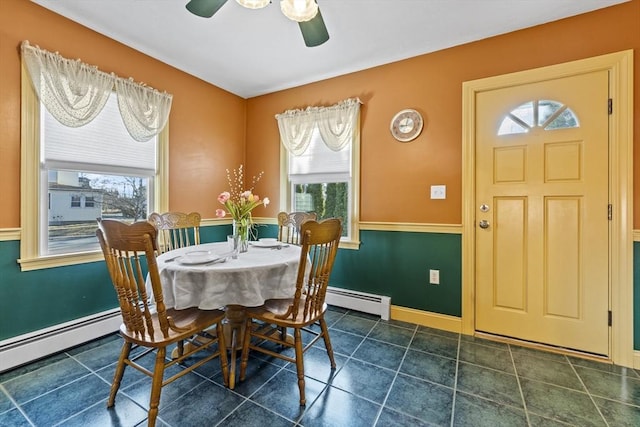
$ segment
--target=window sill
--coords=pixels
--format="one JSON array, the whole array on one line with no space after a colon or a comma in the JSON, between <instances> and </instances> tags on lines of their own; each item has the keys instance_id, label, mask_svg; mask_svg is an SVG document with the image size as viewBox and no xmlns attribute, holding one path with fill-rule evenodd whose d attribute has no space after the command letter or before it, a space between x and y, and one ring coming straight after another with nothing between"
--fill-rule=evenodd
<instances>
[{"instance_id":1,"label":"window sill","mask_svg":"<svg viewBox=\"0 0 640 427\"><path fill-rule=\"evenodd\" d=\"M360 242L361 241L341 241L338 248L342 249L359 250Z\"/></svg>"},{"instance_id":2,"label":"window sill","mask_svg":"<svg viewBox=\"0 0 640 427\"><path fill-rule=\"evenodd\" d=\"M101 251L94 251L92 252L46 256L23 259L18 259L17 261L20 265L21 271L28 271L44 269L65 266L73 265L92 262L102 261L105 259Z\"/></svg>"}]
</instances>

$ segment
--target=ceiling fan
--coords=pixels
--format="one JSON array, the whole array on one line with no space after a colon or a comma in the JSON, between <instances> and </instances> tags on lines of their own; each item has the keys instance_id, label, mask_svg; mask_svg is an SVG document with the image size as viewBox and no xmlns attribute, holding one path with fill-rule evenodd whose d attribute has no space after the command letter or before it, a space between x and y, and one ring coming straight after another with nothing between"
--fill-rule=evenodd
<instances>
[{"instance_id":1,"label":"ceiling fan","mask_svg":"<svg viewBox=\"0 0 640 427\"><path fill-rule=\"evenodd\" d=\"M315 0L281 0L281 8L284 15L298 23L304 39L305 45L308 47L318 46L324 43L330 38L320 11ZM228 0L190 0L186 5L187 10L198 16L208 18L212 17ZM244 7L255 9L264 7L271 3L271 0L235 0Z\"/></svg>"}]
</instances>

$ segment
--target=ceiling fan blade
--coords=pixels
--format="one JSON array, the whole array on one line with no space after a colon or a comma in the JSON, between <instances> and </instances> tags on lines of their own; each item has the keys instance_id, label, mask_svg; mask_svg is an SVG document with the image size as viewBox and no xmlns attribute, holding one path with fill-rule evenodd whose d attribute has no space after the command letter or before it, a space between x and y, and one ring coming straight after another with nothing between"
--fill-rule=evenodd
<instances>
[{"instance_id":1,"label":"ceiling fan blade","mask_svg":"<svg viewBox=\"0 0 640 427\"><path fill-rule=\"evenodd\" d=\"M228 0L191 0L186 5L187 10L196 15L202 17L209 18L213 16Z\"/></svg>"},{"instance_id":2,"label":"ceiling fan blade","mask_svg":"<svg viewBox=\"0 0 640 427\"><path fill-rule=\"evenodd\" d=\"M305 42L306 47L313 47L318 46L324 43L329 39L329 35L320 11L319 8L316 16L307 22L299 22L299 26Z\"/></svg>"}]
</instances>

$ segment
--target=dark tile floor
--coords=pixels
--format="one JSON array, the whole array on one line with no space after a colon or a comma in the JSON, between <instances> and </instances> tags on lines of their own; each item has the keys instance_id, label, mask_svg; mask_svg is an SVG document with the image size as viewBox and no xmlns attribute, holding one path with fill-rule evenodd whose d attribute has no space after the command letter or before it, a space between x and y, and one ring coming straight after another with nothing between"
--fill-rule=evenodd
<instances>
[{"instance_id":1,"label":"dark tile floor","mask_svg":"<svg viewBox=\"0 0 640 427\"><path fill-rule=\"evenodd\" d=\"M338 368L332 372L322 343L309 350L305 356L307 407L299 407L295 366L279 360L251 358L246 382L238 383L234 391L222 387L219 364L215 361L165 387L162 393L158 423L162 426L419 426L640 426L640 373L634 370L475 338L395 321L385 321L365 314L333 308L326 314ZM150 383L147 377L131 369L127 370L114 408L106 410L106 401L121 342L117 335L112 335L0 375L0 426L124 426L145 425Z\"/></svg>"}]
</instances>

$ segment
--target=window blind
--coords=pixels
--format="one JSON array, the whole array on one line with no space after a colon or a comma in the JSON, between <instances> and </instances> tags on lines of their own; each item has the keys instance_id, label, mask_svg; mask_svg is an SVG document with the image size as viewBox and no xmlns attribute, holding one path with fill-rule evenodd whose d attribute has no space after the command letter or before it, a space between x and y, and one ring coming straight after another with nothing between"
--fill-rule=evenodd
<instances>
[{"instance_id":1,"label":"window blind","mask_svg":"<svg viewBox=\"0 0 640 427\"><path fill-rule=\"evenodd\" d=\"M102 172L148 175L154 173L156 169L156 137L146 142L139 142L134 140L127 131L120 115L115 94L111 94L105 107L95 119L84 126L76 128L71 128L61 124L46 109L42 108L42 119L43 127L41 135L44 140L44 159L45 167L49 169L59 169L88 170Z\"/></svg>"},{"instance_id":2,"label":"window blind","mask_svg":"<svg viewBox=\"0 0 640 427\"><path fill-rule=\"evenodd\" d=\"M298 156L289 155L289 178L292 183L296 184L330 182L337 182L349 180L351 175L351 144L347 144L344 148L338 151L334 151L327 147L322 138L317 128L313 132L310 143L305 152Z\"/></svg>"}]
</instances>

